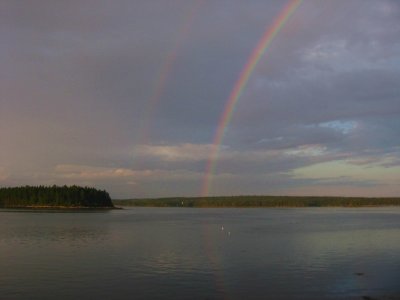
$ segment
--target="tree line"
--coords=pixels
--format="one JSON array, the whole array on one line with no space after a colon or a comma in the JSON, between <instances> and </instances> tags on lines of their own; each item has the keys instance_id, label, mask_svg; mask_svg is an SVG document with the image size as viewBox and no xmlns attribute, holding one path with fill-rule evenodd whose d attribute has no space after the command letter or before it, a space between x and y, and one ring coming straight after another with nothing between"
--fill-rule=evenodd
<instances>
[{"instance_id":1,"label":"tree line","mask_svg":"<svg viewBox=\"0 0 400 300\"><path fill-rule=\"evenodd\" d=\"M127 206L162 207L352 207L375 206L400 206L400 198L374 198L352 197L311 197L289 196L232 196L228 197L224 196L218 197L180 197L144 199L113 200L114 205Z\"/></svg>"},{"instance_id":2,"label":"tree line","mask_svg":"<svg viewBox=\"0 0 400 300\"><path fill-rule=\"evenodd\" d=\"M4 187L0 188L0 207L80 207L113 207L113 204L109 195L105 190L99 190L90 187L70 186L54 186L33 186L11 187Z\"/></svg>"}]
</instances>

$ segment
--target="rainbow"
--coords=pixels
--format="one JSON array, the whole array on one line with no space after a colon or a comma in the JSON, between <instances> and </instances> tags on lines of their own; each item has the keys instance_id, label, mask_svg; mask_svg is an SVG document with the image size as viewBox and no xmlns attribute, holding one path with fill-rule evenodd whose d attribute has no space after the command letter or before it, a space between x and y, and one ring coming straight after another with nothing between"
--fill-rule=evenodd
<instances>
[{"instance_id":1,"label":"rainbow","mask_svg":"<svg viewBox=\"0 0 400 300\"><path fill-rule=\"evenodd\" d=\"M236 105L250 77L258 63L276 36L299 6L303 0L290 0L273 22L267 29L256 47L253 51L248 60L231 92L230 96L226 102L225 107L220 117L217 129L213 141L213 146L207 163L201 192L201 196L208 196L214 171L219 154L219 152L223 138L232 116Z\"/></svg>"},{"instance_id":2,"label":"rainbow","mask_svg":"<svg viewBox=\"0 0 400 300\"><path fill-rule=\"evenodd\" d=\"M177 33L175 40L174 47L166 54L164 61L159 70L152 88L152 92L147 102L144 112L144 120L140 127L139 134L139 144L147 144L151 129L151 125L150 123L155 112L157 105L160 101L167 85L169 75L172 73L173 67L178 57L179 51L183 46L189 35L193 25L197 13L203 4L203 0L196 0L191 7L184 19L183 25Z\"/></svg>"}]
</instances>

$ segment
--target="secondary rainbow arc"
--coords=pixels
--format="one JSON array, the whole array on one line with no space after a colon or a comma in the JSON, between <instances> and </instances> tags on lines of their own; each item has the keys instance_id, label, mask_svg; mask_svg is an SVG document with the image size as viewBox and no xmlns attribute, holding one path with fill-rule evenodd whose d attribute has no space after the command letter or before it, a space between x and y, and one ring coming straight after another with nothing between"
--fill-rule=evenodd
<instances>
[{"instance_id":1,"label":"secondary rainbow arc","mask_svg":"<svg viewBox=\"0 0 400 300\"><path fill-rule=\"evenodd\" d=\"M151 122L154 116L156 109L160 102L166 89L168 81L172 73L174 66L178 60L179 54L190 34L198 12L204 3L204 0L196 0L192 5L185 17L182 25L178 31L176 36L174 45L166 55L162 64L158 72L153 85L152 91L144 109L144 120L140 127L138 140L140 144L147 144L152 129Z\"/></svg>"}]
</instances>

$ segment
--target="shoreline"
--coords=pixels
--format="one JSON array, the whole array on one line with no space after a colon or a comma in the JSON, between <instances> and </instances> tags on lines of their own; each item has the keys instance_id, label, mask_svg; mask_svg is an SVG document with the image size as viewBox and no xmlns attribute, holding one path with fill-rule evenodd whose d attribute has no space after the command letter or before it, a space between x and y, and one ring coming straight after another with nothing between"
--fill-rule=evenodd
<instances>
[{"instance_id":1,"label":"shoreline","mask_svg":"<svg viewBox=\"0 0 400 300\"><path fill-rule=\"evenodd\" d=\"M226 196L204 197L180 197L158 198L119 199L112 200L114 205L129 207L185 207L208 208L295 208L318 207L343 207L347 208L366 207L391 207L400 206L400 197L382 198L375 197L371 198L359 197L340 197L302 196Z\"/></svg>"},{"instance_id":2,"label":"shoreline","mask_svg":"<svg viewBox=\"0 0 400 300\"><path fill-rule=\"evenodd\" d=\"M4 207L0 207L0 209L18 209L39 210L107 210L122 209L124 208L113 206L115 207L98 207L78 206L8 206Z\"/></svg>"},{"instance_id":3,"label":"shoreline","mask_svg":"<svg viewBox=\"0 0 400 300\"><path fill-rule=\"evenodd\" d=\"M121 207L121 209L126 208L191 208L195 209L210 208L233 208L231 209L238 208L248 208L255 209L253 208L265 209L278 208L276 209L283 208L350 208L348 209L357 208L375 208L396 207L400 207L400 205L375 205L353 206L174 206L170 206L162 205L164 206L148 205L127 205L119 204Z\"/></svg>"}]
</instances>

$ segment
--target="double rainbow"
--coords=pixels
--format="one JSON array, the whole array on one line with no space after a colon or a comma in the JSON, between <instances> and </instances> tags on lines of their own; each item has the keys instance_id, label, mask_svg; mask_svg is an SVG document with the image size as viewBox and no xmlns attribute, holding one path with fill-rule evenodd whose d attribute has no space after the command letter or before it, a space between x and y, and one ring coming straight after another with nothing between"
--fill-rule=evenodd
<instances>
[{"instance_id":1,"label":"double rainbow","mask_svg":"<svg viewBox=\"0 0 400 300\"><path fill-rule=\"evenodd\" d=\"M250 77L258 63L276 36L299 6L303 0L290 0L271 25L267 29L249 58L238 79L225 105L223 112L220 117L218 125L213 141L213 146L206 167L201 193L202 196L208 196L210 190L212 178L215 168L223 138L233 114L236 105Z\"/></svg>"},{"instance_id":2,"label":"double rainbow","mask_svg":"<svg viewBox=\"0 0 400 300\"><path fill-rule=\"evenodd\" d=\"M153 85L152 92L147 102L144 111L144 120L140 127L139 134L139 144L147 144L151 130L151 121L158 105L165 91L168 81L178 57L179 53L183 47L185 42L190 35L191 30L197 14L203 4L203 0L195 0L187 14L185 16L183 24L177 34L173 48L169 51L165 57L162 65L158 72Z\"/></svg>"}]
</instances>

